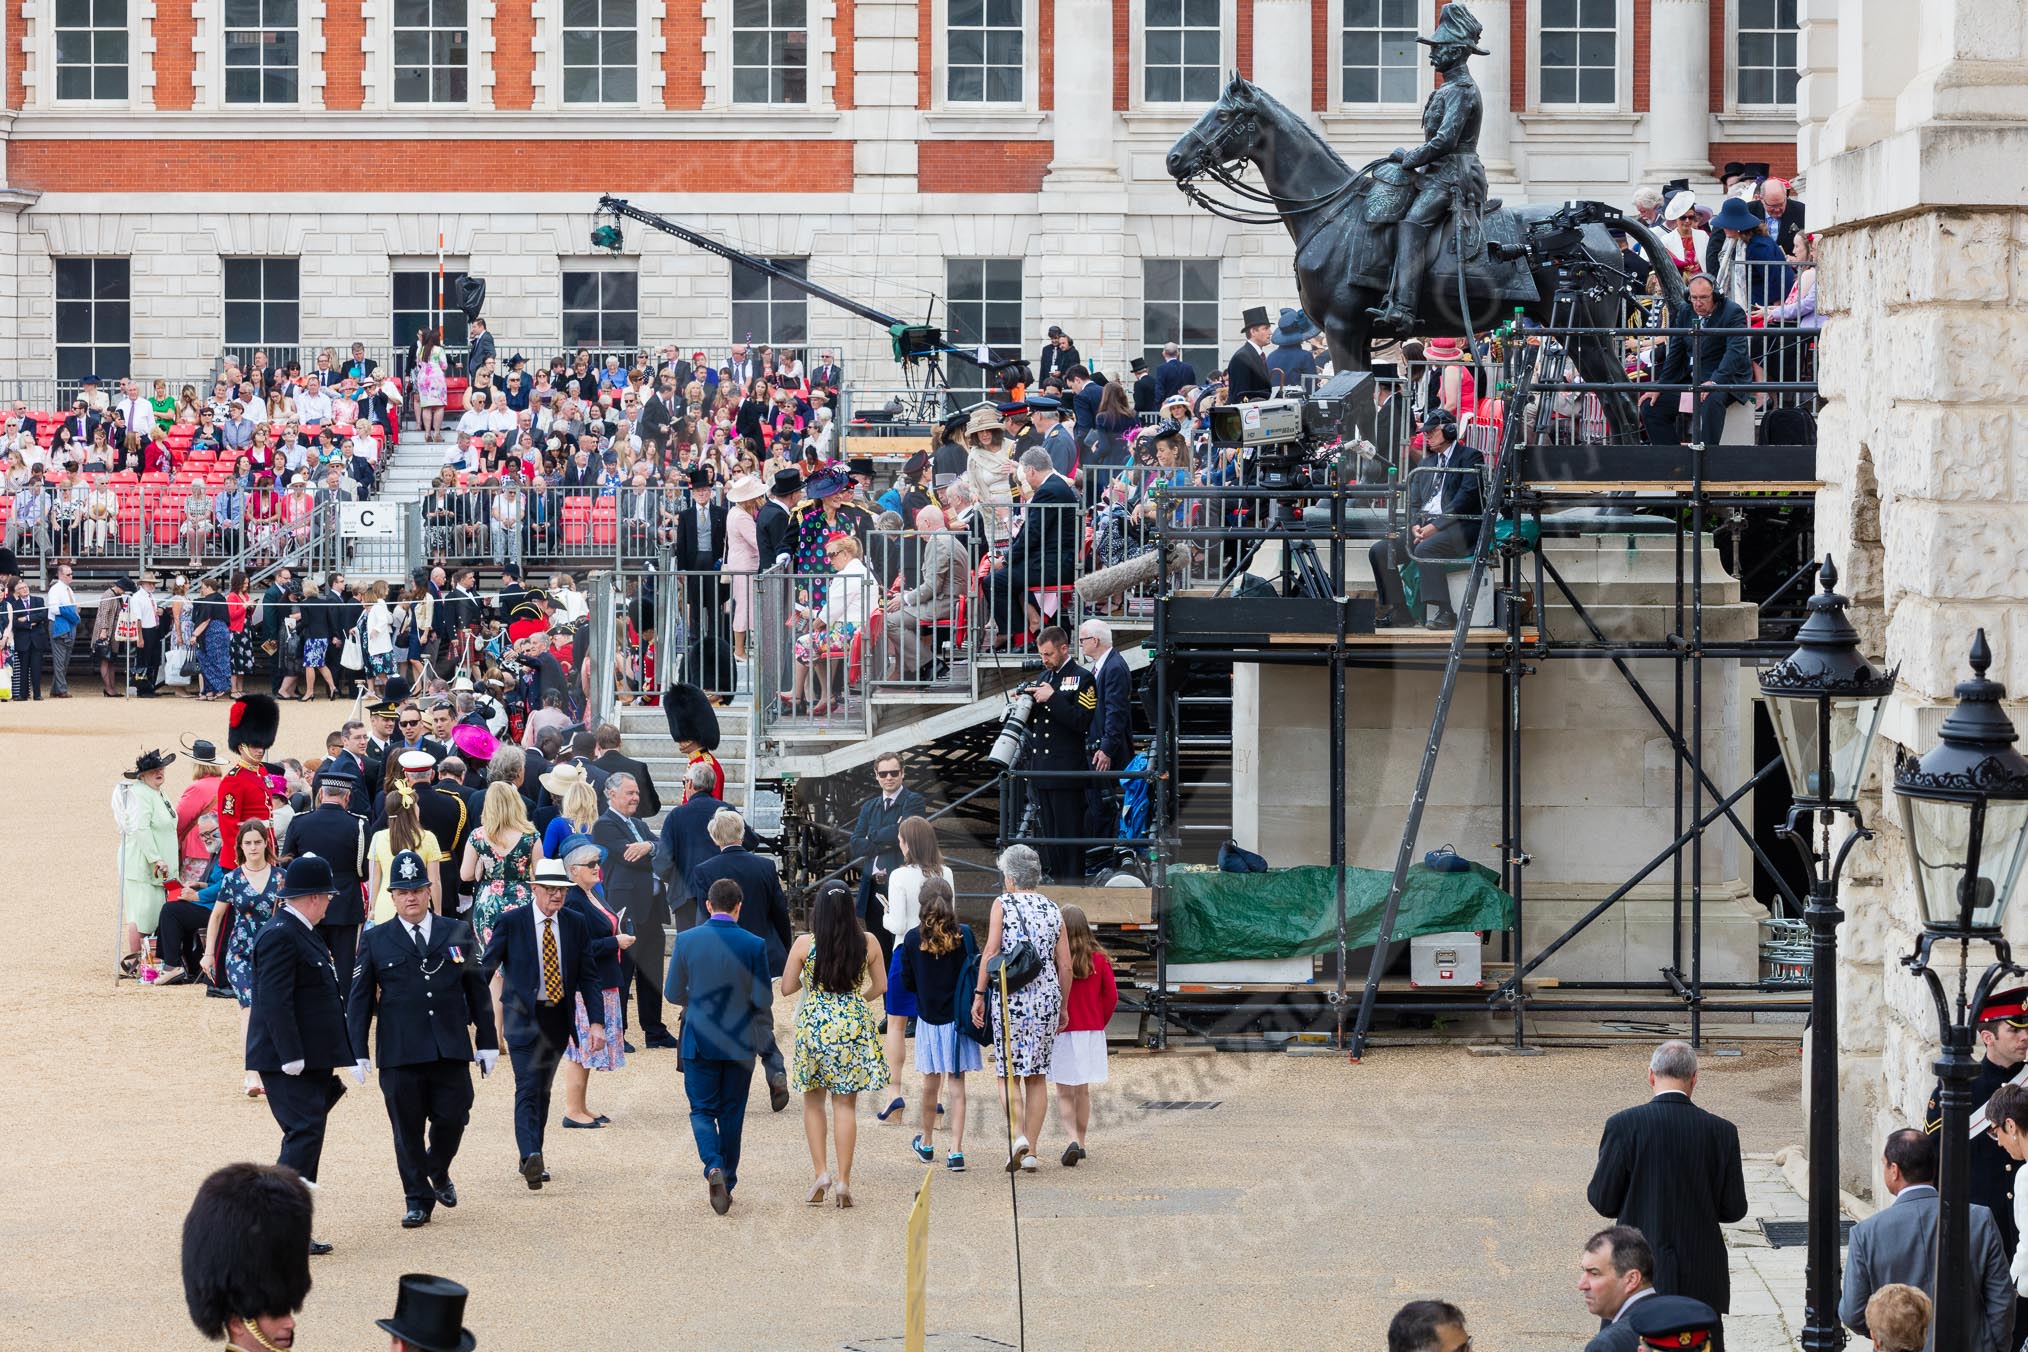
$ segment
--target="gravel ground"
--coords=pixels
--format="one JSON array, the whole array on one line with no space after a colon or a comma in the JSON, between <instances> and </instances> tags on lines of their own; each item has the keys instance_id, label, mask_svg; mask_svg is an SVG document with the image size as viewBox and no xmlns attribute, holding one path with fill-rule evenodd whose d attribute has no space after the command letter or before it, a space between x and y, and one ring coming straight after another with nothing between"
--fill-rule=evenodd
<instances>
[{"instance_id":1,"label":"gravel ground","mask_svg":"<svg viewBox=\"0 0 2028 1352\"><path fill-rule=\"evenodd\" d=\"M1379 1346L1389 1314L1406 1299L1440 1295L1464 1306L1480 1347L1544 1352L1576 1346L1589 1328L1573 1279L1579 1244L1599 1223L1582 1199L1602 1118L1643 1095L1644 1050L1631 1047L1502 1060L1439 1048L1379 1051L1359 1068L1329 1057L1182 1054L1115 1057L1084 1166L1061 1170L1053 1121L1041 1171L1019 1184L1029 1346ZM923 1172L906 1149L912 1129L862 1116L853 1211L806 1209L799 1194L811 1175L796 1109L773 1117L757 1078L737 1207L722 1220L707 1209L672 1053L644 1052L593 1083L593 1108L614 1118L602 1133L550 1131L551 1186L531 1194L515 1174L508 1069L483 1082L455 1175L463 1203L422 1230L404 1233L387 1121L376 1088L352 1089L333 1114L318 1196L318 1233L338 1250L317 1262L300 1337L307 1348L382 1346L371 1321L390 1312L399 1273L436 1271L472 1287L468 1322L490 1351L612 1345L824 1350L901 1333L903 1219ZM11 1184L0 1192L0 1348L66 1343L84 1321L94 1346L153 1349L198 1344L183 1313L176 1259L180 1219L199 1180L224 1161L273 1158L280 1137L264 1105L242 1098L237 1007L187 988L153 990L111 981L115 878L109 788L143 746L223 733L224 706L108 702L84 695L0 712L0 760L11 782L0 842L13 882L0 1078L8 1087ZM1014 1342L1017 1328L1009 1184L995 1162L993 1112L978 1112L968 1146L974 1169L934 1179L930 1328ZM1797 1056L1791 1046L1709 1061L1700 1101L1738 1122L1749 1153L1801 1140ZM330 704L286 710L283 746L314 747L338 717ZM1211 1110L1143 1111L1147 1100L1216 1101Z\"/></svg>"}]
</instances>

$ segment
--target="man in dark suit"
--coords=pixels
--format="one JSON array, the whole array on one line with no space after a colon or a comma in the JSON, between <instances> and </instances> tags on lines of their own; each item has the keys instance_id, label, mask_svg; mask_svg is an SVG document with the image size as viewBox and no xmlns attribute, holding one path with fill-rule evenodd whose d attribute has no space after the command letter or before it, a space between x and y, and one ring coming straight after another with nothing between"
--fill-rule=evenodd
<instances>
[{"instance_id":1,"label":"man in dark suit","mask_svg":"<svg viewBox=\"0 0 2028 1352\"><path fill-rule=\"evenodd\" d=\"M686 929L704 920L700 902L690 893L689 878L697 864L717 854L720 847L710 837L709 825L714 815L728 805L715 795L716 771L711 761L693 762L686 773L690 793L684 802L666 813L654 857L656 872L664 882L666 899L678 929ZM747 843L757 848L758 838L753 836Z\"/></svg>"},{"instance_id":2,"label":"man in dark suit","mask_svg":"<svg viewBox=\"0 0 2028 1352\"><path fill-rule=\"evenodd\" d=\"M294 587L293 571L285 566L277 569L269 585L262 594L260 602L260 645L262 653L270 655L271 673L271 691L278 690L284 677L279 651L284 624L289 608L288 598Z\"/></svg>"},{"instance_id":3,"label":"man in dark suit","mask_svg":"<svg viewBox=\"0 0 2028 1352\"><path fill-rule=\"evenodd\" d=\"M479 370L484 363L496 356L496 343L483 319L474 318L470 321L466 370L468 374Z\"/></svg>"},{"instance_id":4,"label":"man in dark suit","mask_svg":"<svg viewBox=\"0 0 2028 1352\"><path fill-rule=\"evenodd\" d=\"M1179 343L1170 342L1163 347L1163 360L1157 367L1154 374L1157 399L1157 407L1181 390L1198 384L1198 376L1193 366L1181 358Z\"/></svg>"},{"instance_id":5,"label":"man in dark suit","mask_svg":"<svg viewBox=\"0 0 2028 1352\"><path fill-rule=\"evenodd\" d=\"M347 720L340 728L341 748L324 769L328 773L350 777L347 809L364 820L370 820L374 814L375 789L381 781L384 770L382 759L372 754L370 732L366 725L358 720Z\"/></svg>"},{"instance_id":6,"label":"man in dark suit","mask_svg":"<svg viewBox=\"0 0 2028 1352\"><path fill-rule=\"evenodd\" d=\"M1761 218L1777 222L1773 238L1785 256L1795 257L1797 237L1804 232L1805 210L1803 202L1790 198L1788 181L1775 177L1768 177L1760 185L1759 200L1753 204Z\"/></svg>"},{"instance_id":7,"label":"man in dark suit","mask_svg":"<svg viewBox=\"0 0 2028 1352\"><path fill-rule=\"evenodd\" d=\"M1078 458L1079 437L1065 423L1065 411L1061 401L1049 395L1039 393L1029 397L1024 406L1026 412L1034 421L1034 445L1046 452L1056 473L1069 477L1075 468ZM1027 447L1022 447L1015 455L1025 454Z\"/></svg>"},{"instance_id":8,"label":"man in dark suit","mask_svg":"<svg viewBox=\"0 0 2028 1352\"><path fill-rule=\"evenodd\" d=\"M639 791L638 801L631 815L645 819L660 814L662 805L647 766L642 762L624 755L621 750L622 741L619 729L611 723L600 723L592 732L596 755L591 763L593 767L609 775L624 773L632 776Z\"/></svg>"},{"instance_id":9,"label":"man in dark suit","mask_svg":"<svg viewBox=\"0 0 2028 1352\"><path fill-rule=\"evenodd\" d=\"M771 484L768 498L757 514L755 525L759 554L759 567L763 570L773 567L780 556L787 555L793 560L796 539L795 510L801 501L804 481L799 469L791 467L777 471Z\"/></svg>"},{"instance_id":10,"label":"man in dark suit","mask_svg":"<svg viewBox=\"0 0 2028 1352\"><path fill-rule=\"evenodd\" d=\"M882 922L888 875L902 863L898 834L899 823L907 817L926 815L926 803L920 793L906 786L901 757L894 752L882 753L873 766L879 792L862 802L848 845L848 857L863 860L858 905L868 928L880 941L884 957L890 955L893 938Z\"/></svg>"},{"instance_id":11,"label":"man in dark suit","mask_svg":"<svg viewBox=\"0 0 2028 1352\"><path fill-rule=\"evenodd\" d=\"M1483 458L1479 451L1457 443L1457 427L1448 409L1437 407L1424 416L1423 431L1426 454L1410 477L1406 490L1411 517L1406 553L1416 561L1436 561L1469 558L1477 544L1482 508L1480 481ZM1420 618L1408 610L1400 578L1402 541L1394 538L1375 541L1369 550L1383 627L1414 627ZM1441 562L1418 562L1420 605L1439 607L1427 628L1452 629L1457 621L1450 605L1445 570Z\"/></svg>"},{"instance_id":12,"label":"man in dark suit","mask_svg":"<svg viewBox=\"0 0 2028 1352\"><path fill-rule=\"evenodd\" d=\"M1648 1078L1654 1093L1649 1103L1616 1113L1605 1123L1597 1164L1586 1195L1598 1214L1642 1231L1655 1253L1654 1285L1664 1294L1688 1296L1707 1304L1722 1317L1729 1307L1730 1284L1727 1250L1720 1226L1743 1219L1748 1209L1737 1127L1691 1103L1697 1075L1696 1053L1686 1042L1664 1042L1651 1057ZM1723 1352L1722 1329L1713 1324L1712 1352Z\"/></svg>"},{"instance_id":13,"label":"man in dark suit","mask_svg":"<svg viewBox=\"0 0 2028 1352\"><path fill-rule=\"evenodd\" d=\"M692 633L715 637L719 628L725 588L717 573L724 560L727 546L727 506L713 499L711 475L699 465L689 473L690 498L677 509L676 566L683 574L683 601Z\"/></svg>"},{"instance_id":14,"label":"man in dark suit","mask_svg":"<svg viewBox=\"0 0 2028 1352\"><path fill-rule=\"evenodd\" d=\"M1843 1323L1864 1338L1870 1334L1866 1318L1867 1303L1881 1287L1893 1284L1912 1285L1934 1299L1939 1199L1936 1185L1939 1138L1918 1129L1906 1128L1890 1134L1884 1150L1883 1181L1893 1201L1853 1227L1847 1240L1847 1259L1838 1314ZM1967 1352L2008 1352L2016 1345L2009 1335L2014 1322L2015 1290L1998 1228L1988 1207L1973 1202L1969 1209L1974 1306Z\"/></svg>"},{"instance_id":15,"label":"man in dark suit","mask_svg":"<svg viewBox=\"0 0 2028 1352\"><path fill-rule=\"evenodd\" d=\"M1733 388L1752 379L1747 337L1741 332L1726 336L1697 333L1669 338L1654 377L1658 386L1696 386L1690 430L1691 440L1708 445L1720 444L1728 404L1745 402L1748 396ZM1671 326L1744 330L1748 320L1738 304L1719 296L1710 277L1698 275L1688 282L1692 314L1688 316L1669 315ZM1652 390L1637 397L1650 444L1680 444L1678 407L1682 390Z\"/></svg>"},{"instance_id":16,"label":"man in dark suit","mask_svg":"<svg viewBox=\"0 0 2028 1352\"><path fill-rule=\"evenodd\" d=\"M1149 370L1145 357L1135 357L1130 360L1130 373L1133 377L1132 398L1135 414L1142 415L1158 412L1161 396L1156 374Z\"/></svg>"},{"instance_id":17,"label":"man in dark suit","mask_svg":"<svg viewBox=\"0 0 2028 1352\"><path fill-rule=\"evenodd\" d=\"M1087 434L1093 429L1104 387L1102 379L1094 377L1088 368L1080 364L1072 367L1066 374L1066 382L1070 391L1074 438L1078 444L1082 444Z\"/></svg>"},{"instance_id":18,"label":"man in dark suit","mask_svg":"<svg viewBox=\"0 0 2028 1352\"><path fill-rule=\"evenodd\" d=\"M328 1113L345 1091L335 1070L354 1061L339 999L340 979L331 954L316 934L334 892L333 870L324 859L308 856L290 860L277 895L280 905L256 938L253 956L253 989L245 1047L245 1068L261 1074L265 1100L284 1136L278 1164L294 1169L307 1183L316 1184ZM312 1241L311 1253L328 1253L331 1246Z\"/></svg>"},{"instance_id":19,"label":"man in dark suit","mask_svg":"<svg viewBox=\"0 0 2028 1352\"><path fill-rule=\"evenodd\" d=\"M406 1203L402 1228L427 1225L438 1203L454 1208L458 1197L449 1172L466 1128L474 1098L469 1066L476 1059L489 1075L499 1055L491 998L472 928L457 917L429 913L430 874L421 854L403 850L389 861L388 888L397 916L366 931L345 1012L358 1084L364 1085L369 1069L377 1062ZM379 1015L377 1056L368 1056L369 1024ZM470 1029L477 1027L476 1051Z\"/></svg>"},{"instance_id":20,"label":"man in dark suit","mask_svg":"<svg viewBox=\"0 0 2028 1352\"><path fill-rule=\"evenodd\" d=\"M997 630L996 644L1009 647L1016 633L1030 627L1016 622L1026 606L1029 590L1068 582L1074 578L1076 556L1083 540L1083 520L1076 490L1056 471L1048 453L1040 448L1024 452L1019 461L1020 471L1031 492L1021 512L1020 528L1008 545L1003 561L984 580Z\"/></svg>"},{"instance_id":21,"label":"man in dark suit","mask_svg":"<svg viewBox=\"0 0 2028 1352\"><path fill-rule=\"evenodd\" d=\"M468 791L464 782L471 773L462 756L454 755L439 763L435 779L423 796L425 801L434 798L442 800L448 810L443 814L454 821L451 836L438 835L438 842L447 854L440 866L440 876L445 884L442 894L445 914L460 914L462 893L470 896L476 884L464 882L459 874L465 846L482 820L483 792Z\"/></svg>"},{"instance_id":22,"label":"man in dark suit","mask_svg":"<svg viewBox=\"0 0 2028 1352\"><path fill-rule=\"evenodd\" d=\"M825 390L835 399L843 383L842 369L833 359L833 354L828 350L820 353L817 364L811 369L809 378L812 390Z\"/></svg>"},{"instance_id":23,"label":"man in dark suit","mask_svg":"<svg viewBox=\"0 0 2028 1352\"><path fill-rule=\"evenodd\" d=\"M1028 769L1073 772L1090 770L1091 764L1086 748L1086 732L1096 710L1097 692L1090 674L1071 659L1069 634L1052 625L1039 633L1036 644L1045 669L1042 677L1024 687L1036 701L1030 722L1030 738L1022 763ZM1085 835L1085 785L1075 780L1050 779L1028 781L1027 788L1039 808L1041 834L1047 838L1075 838ZM1035 846L1047 876L1058 883L1076 883L1082 880L1085 847L1073 844L1040 844Z\"/></svg>"},{"instance_id":24,"label":"man in dark suit","mask_svg":"<svg viewBox=\"0 0 2028 1352\"><path fill-rule=\"evenodd\" d=\"M1252 306L1244 311L1243 322L1245 341L1235 349L1227 365L1228 402L1268 399L1272 393L1272 377L1266 361L1274 325L1265 306Z\"/></svg>"},{"instance_id":25,"label":"man in dark suit","mask_svg":"<svg viewBox=\"0 0 2028 1352\"><path fill-rule=\"evenodd\" d=\"M636 943L622 955L622 983L633 988L637 1011L634 1021L643 1031L648 1048L675 1048L678 1044L665 1025L661 996L669 912L654 870L655 836L639 818L640 784L630 772L615 772L607 784L607 805L594 822L590 834L593 841L605 850L601 876L607 905L629 923Z\"/></svg>"},{"instance_id":26,"label":"man in dark suit","mask_svg":"<svg viewBox=\"0 0 2028 1352\"><path fill-rule=\"evenodd\" d=\"M637 430L644 443L650 440L662 441L679 416L680 387L674 374L664 373L655 391L649 395L641 407Z\"/></svg>"},{"instance_id":27,"label":"man in dark suit","mask_svg":"<svg viewBox=\"0 0 2028 1352\"><path fill-rule=\"evenodd\" d=\"M317 805L312 811L298 815L289 822L282 845L282 856L291 860L313 854L323 860L332 878L331 897L316 926L337 969L347 975L340 994L349 989L349 976L353 969L359 931L366 916L362 890L368 840L367 822L348 809L356 781L341 771L320 771L316 780Z\"/></svg>"},{"instance_id":28,"label":"man in dark suit","mask_svg":"<svg viewBox=\"0 0 2028 1352\"><path fill-rule=\"evenodd\" d=\"M561 861L546 859L537 864L532 878L534 902L504 911L482 960L486 979L503 972L502 1005L505 1037L515 1078L515 1127L520 1173L531 1190L539 1190L547 1180L542 1151L555 1073L573 1033L574 994L582 995L588 1008L603 1008L597 970L585 924L564 905L572 881ZM589 1025L587 1053L601 1052L605 1042L602 1022Z\"/></svg>"},{"instance_id":29,"label":"man in dark suit","mask_svg":"<svg viewBox=\"0 0 2028 1352\"><path fill-rule=\"evenodd\" d=\"M1081 357L1069 338L1058 325L1050 325L1047 331L1047 341L1042 349L1034 368L1034 384L1038 387L1053 376L1061 380L1070 368L1081 364Z\"/></svg>"},{"instance_id":30,"label":"man in dark suit","mask_svg":"<svg viewBox=\"0 0 2028 1352\"><path fill-rule=\"evenodd\" d=\"M754 1063L763 1040L772 1043L771 978L762 941L737 923L742 900L738 884L722 879L707 894L708 921L678 935L667 976L666 998L685 1007L682 1046L684 1084L693 1131L706 1176L710 1205L721 1216L730 1209L740 1159L744 1117Z\"/></svg>"},{"instance_id":31,"label":"man in dark suit","mask_svg":"<svg viewBox=\"0 0 2028 1352\"><path fill-rule=\"evenodd\" d=\"M695 865L688 880L692 896L708 898L715 887L728 882L737 885L743 904L737 914L740 925L764 943L769 975L779 977L784 969L787 951L793 939L786 899L774 862L748 849L752 834L738 813L726 807L714 815L709 827L712 840L719 846L719 853ZM772 1111L781 1112L790 1099L784 1058L769 1027L758 1047L770 1092Z\"/></svg>"},{"instance_id":32,"label":"man in dark suit","mask_svg":"<svg viewBox=\"0 0 2028 1352\"><path fill-rule=\"evenodd\" d=\"M1637 1229L1615 1225L1592 1235L1581 1256L1579 1289L1590 1313L1601 1321L1601 1328L1589 1341L1584 1352L1637 1352L1639 1340L1628 1317L1639 1302L1656 1294L1653 1282L1654 1256L1651 1246Z\"/></svg>"},{"instance_id":33,"label":"man in dark suit","mask_svg":"<svg viewBox=\"0 0 2028 1352\"><path fill-rule=\"evenodd\" d=\"M1085 746L1091 770L1121 772L1132 758L1131 672L1113 644L1111 627L1104 621L1093 617L1079 627L1079 655L1090 671L1095 692L1091 719L1085 734ZM1085 835L1107 838L1115 833L1118 817L1118 780L1096 780L1086 792Z\"/></svg>"}]
</instances>

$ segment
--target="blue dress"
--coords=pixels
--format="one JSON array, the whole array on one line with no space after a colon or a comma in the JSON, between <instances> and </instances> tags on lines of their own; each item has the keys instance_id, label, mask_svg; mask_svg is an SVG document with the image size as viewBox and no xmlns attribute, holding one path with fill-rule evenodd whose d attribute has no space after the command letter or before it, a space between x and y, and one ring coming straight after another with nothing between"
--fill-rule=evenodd
<instances>
[{"instance_id":1,"label":"blue dress","mask_svg":"<svg viewBox=\"0 0 2028 1352\"><path fill-rule=\"evenodd\" d=\"M241 1007L251 1007L251 962L256 938L262 928L273 917L283 870L271 867L264 887L255 891L242 870L236 868L227 874L218 892L218 903L230 907L231 919L225 946L225 966L227 978Z\"/></svg>"},{"instance_id":2,"label":"blue dress","mask_svg":"<svg viewBox=\"0 0 2028 1352\"><path fill-rule=\"evenodd\" d=\"M226 604L222 596L208 596L199 600L191 609L198 621L206 624L203 635L197 640L196 657L206 691L216 693L229 691L231 683L231 637Z\"/></svg>"}]
</instances>

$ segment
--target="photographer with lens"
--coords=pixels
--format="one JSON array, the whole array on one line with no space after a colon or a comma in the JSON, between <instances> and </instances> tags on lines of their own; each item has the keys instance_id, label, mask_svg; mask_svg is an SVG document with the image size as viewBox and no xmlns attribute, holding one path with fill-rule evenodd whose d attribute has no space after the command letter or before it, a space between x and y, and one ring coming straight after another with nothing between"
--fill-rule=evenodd
<instances>
[{"instance_id":1,"label":"photographer with lens","mask_svg":"<svg viewBox=\"0 0 2028 1352\"><path fill-rule=\"evenodd\" d=\"M1021 687L1014 694L1034 699L1023 767L1041 771L1088 771L1091 767L1085 751L1085 734L1097 708L1097 690L1091 674L1071 660L1070 636L1059 626L1043 628L1036 643L1045 669L1040 678ZM1030 791L1038 808L1039 834L1045 838L1072 838L1084 836L1086 785L1078 780L1053 778L1029 780ZM1074 883L1082 880L1084 847L1076 844L1038 844L1037 849L1049 879Z\"/></svg>"}]
</instances>

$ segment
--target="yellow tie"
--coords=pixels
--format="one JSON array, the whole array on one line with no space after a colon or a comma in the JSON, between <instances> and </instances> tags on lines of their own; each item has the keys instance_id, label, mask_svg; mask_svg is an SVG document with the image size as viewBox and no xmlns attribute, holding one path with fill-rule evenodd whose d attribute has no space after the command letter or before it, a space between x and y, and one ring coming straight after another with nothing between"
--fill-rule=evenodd
<instances>
[{"instance_id":1,"label":"yellow tie","mask_svg":"<svg viewBox=\"0 0 2028 1352\"><path fill-rule=\"evenodd\" d=\"M561 1004L564 994L559 955L554 929L554 920L544 920L542 924L543 934L541 956L545 999L552 1004Z\"/></svg>"}]
</instances>

